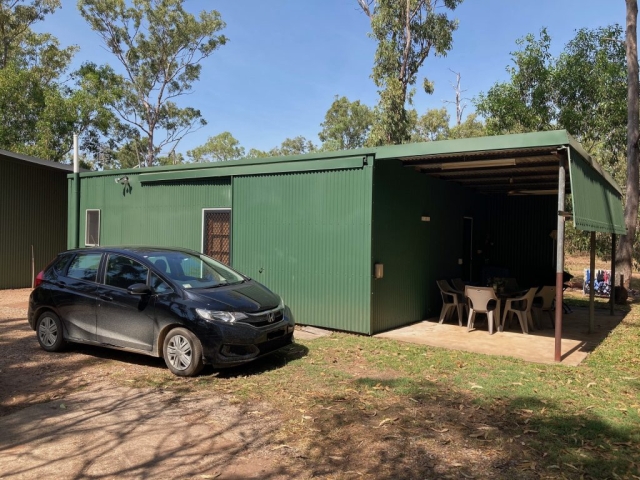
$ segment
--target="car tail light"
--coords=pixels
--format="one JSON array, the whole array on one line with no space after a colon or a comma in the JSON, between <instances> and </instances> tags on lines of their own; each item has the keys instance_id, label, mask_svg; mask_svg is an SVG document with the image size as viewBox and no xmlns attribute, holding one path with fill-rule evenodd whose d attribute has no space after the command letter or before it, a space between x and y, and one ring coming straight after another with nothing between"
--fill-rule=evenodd
<instances>
[{"instance_id":1,"label":"car tail light","mask_svg":"<svg viewBox=\"0 0 640 480\"><path fill-rule=\"evenodd\" d=\"M37 287L43 282L44 278L44 271L40 271L42 272L39 272L35 279L34 286Z\"/></svg>"}]
</instances>

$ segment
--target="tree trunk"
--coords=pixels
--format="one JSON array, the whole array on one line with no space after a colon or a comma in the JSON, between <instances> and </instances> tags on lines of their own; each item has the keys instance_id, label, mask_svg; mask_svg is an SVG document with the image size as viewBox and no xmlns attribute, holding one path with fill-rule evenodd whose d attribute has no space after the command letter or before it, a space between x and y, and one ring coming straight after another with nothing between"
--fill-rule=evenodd
<instances>
[{"instance_id":1,"label":"tree trunk","mask_svg":"<svg viewBox=\"0 0 640 480\"><path fill-rule=\"evenodd\" d=\"M637 38L637 21L638 11L637 0L626 0L626 54L628 73L628 106L627 147L627 177L625 215L625 222L628 234L621 237L618 252L618 272L624 275L624 285L627 289L632 276L633 254L633 246L637 223L640 184L639 175L639 150L638 146L639 134L639 80Z\"/></svg>"}]
</instances>

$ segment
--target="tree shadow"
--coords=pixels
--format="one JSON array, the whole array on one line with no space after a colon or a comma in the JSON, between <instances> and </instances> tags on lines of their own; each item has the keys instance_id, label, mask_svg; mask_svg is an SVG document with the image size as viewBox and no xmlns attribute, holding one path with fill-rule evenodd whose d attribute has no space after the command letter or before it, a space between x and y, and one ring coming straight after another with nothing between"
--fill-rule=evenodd
<instances>
[{"instance_id":1,"label":"tree shadow","mask_svg":"<svg viewBox=\"0 0 640 480\"><path fill-rule=\"evenodd\" d=\"M562 411L562 406L530 396L496 399L485 403L467 394L427 381L408 384L401 380L367 377L354 380L354 394L315 398L315 407L305 414L313 419L298 447L311 476L328 476L337 471L353 473L360 477L405 479L432 478L567 478L625 478L632 473L637 475L638 433L631 428L617 428L594 413L551 415L544 413ZM403 391L401 396L388 394L393 389Z\"/></svg>"}]
</instances>

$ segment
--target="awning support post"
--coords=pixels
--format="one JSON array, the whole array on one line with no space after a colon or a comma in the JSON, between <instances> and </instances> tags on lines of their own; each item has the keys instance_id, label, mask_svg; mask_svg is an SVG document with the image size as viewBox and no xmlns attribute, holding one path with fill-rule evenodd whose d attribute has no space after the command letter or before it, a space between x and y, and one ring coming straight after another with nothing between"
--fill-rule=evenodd
<instances>
[{"instance_id":1,"label":"awning support post","mask_svg":"<svg viewBox=\"0 0 640 480\"><path fill-rule=\"evenodd\" d=\"M614 316L615 292L615 283L616 273L615 269L616 259L616 234L612 232L611 239L611 243L612 247L611 254L611 270L610 281L611 285L610 296L610 315Z\"/></svg>"},{"instance_id":2,"label":"awning support post","mask_svg":"<svg viewBox=\"0 0 640 480\"><path fill-rule=\"evenodd\" d=\"M590 264L589 295L589 328L588 330L590 334L594 332L595 318L595 260L596 238L596 232L592 230L590 237Z\"/></svg>"},{"instance_id":3,"label":"awning support post","mask_svg":"<svg viewBox=\"0 0 640 480\"><path fill-rule=\"evenodd\" d=\"M563 214L565 209L565 155L559 155L558 199L557 239L556 264L556 296L555 319L555 353L554 358L556 362L561 362L562 315L563 313L563 291L564 269L564 250L565 228L565 218Z\"/></svg>"}]
</instances>

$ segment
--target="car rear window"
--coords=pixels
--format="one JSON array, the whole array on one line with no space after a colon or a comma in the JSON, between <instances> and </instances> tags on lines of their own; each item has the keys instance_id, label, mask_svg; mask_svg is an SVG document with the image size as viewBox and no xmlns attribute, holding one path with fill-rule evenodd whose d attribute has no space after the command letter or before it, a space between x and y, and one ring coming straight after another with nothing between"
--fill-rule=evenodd
<instances>
[{"instance_id":1,"label":"car rear window","mask_svg":"<svg viewBox=\"0 0 640 480\"><path fill-rule=\"evenodd\" d=\"M68 268L67 277L83 280L95 282L102 254L100 253L78 253L71 262Z\"/></svg>"}]
</instances>

